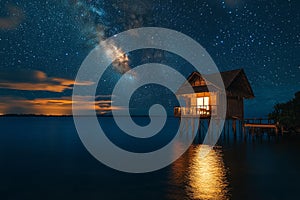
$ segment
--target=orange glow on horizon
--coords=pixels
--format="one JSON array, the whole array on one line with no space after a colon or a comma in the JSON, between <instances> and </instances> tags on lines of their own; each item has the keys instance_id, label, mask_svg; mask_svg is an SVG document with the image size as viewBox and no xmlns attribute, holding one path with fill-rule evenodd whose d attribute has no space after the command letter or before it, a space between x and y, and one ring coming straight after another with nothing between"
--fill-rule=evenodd
<instances>
[{"instance_id":1,"label":"orange glow on horizon","mask_svg":"<svg viewBox=\"0 0 300 200\"><path fill-rule=\"evenodd\" d=\"M60 99L59 98L55 99L41 98L32 100L24 99L15 99L7 97L0 101L0 107L1 113L6 114L26 114L49 115L72 115L72 105L73 101L72 101L71 97L64 97ZM111 106L111 100L90 101L86 101L83 97L82 99L76 102L76 109L83 110L95 110L99 114L105 114L113 110L122 109L119 107L115 107Z\"/></svg>"}]
</instances>

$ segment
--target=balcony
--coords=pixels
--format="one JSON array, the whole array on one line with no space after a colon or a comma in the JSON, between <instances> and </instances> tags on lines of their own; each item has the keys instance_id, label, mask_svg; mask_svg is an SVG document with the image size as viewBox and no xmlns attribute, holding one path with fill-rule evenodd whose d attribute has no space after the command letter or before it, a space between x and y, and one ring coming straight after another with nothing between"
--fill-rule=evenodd
<instances>
[{"instance_id":1,"label":"balcony","mask_svg":"<svg viewBox=\"0 0 300 200\"><path fill-rule=\"evenodd\" d=\"M194 117L207 118L211 117L212 114L215 113L216 109L216 106L209 105L207 106L203 106L185 107L174 107L174 116L177 117Z\"/></svg>"}]
</instances>

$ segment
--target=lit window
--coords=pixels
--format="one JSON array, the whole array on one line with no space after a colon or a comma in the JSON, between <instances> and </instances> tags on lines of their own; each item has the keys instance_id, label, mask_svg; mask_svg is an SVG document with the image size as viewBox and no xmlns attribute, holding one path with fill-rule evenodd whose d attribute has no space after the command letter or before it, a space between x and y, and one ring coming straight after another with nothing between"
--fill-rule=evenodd
<instances>
[{"instance_id":1,"label":"lit window","mask_svg":"<svg viewBox=\"0 0 300 200\"><path fill-rule=\"evenodd\" d=\"M201 98L197 98L197 107L200 108L204 109L209 110L209 97L199 97Z\"/></svg>"}]
</instances>

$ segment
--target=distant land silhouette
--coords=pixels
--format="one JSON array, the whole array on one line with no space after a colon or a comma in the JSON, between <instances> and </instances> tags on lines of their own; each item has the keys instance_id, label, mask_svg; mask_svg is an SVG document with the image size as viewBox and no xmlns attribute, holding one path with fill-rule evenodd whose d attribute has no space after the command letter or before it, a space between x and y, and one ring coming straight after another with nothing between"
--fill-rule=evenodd
<instances>
[{"instance_id":1,"label":"distant land silhouette","mask_svg":"<svg viewBox=\"0 0 300 200\"><path fill-rule=\"evenodd\" d=\"M0 117L73 117L73 115L52 115L36 114L2 114L4 115L0 115Z\"/></svg>"},{"instance_id":2,"label":"distant land silhouette","mask_svg":"<svg viewBox=\"0 0 300 200\"><path fill-rule=\"evenodd\" d=\"M2 114L1 116L0 114L0 118L3 117L74 117L74 115L53 115L37 114ZM113 115L111 114L97 114L97 117L113 117ZM149 117L149 115L129 115L132 117ZM80 117L91 117L91 115L80 115ZM168 117L175 117L172 115L168 115ZM125 116L127 115L119 115L120 117ZM160 117L158 114L157 117Z\"/></svg>"}]
</instances>

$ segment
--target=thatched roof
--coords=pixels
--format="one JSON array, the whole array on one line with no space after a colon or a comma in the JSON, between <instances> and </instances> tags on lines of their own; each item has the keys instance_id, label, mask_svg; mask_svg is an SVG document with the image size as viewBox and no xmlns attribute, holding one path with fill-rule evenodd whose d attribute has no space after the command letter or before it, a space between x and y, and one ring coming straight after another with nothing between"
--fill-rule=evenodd
<instances>
[{"instance_id":1,"label":"thatched roof","mask_svg":"<svg viewBox=\"0 0 300 200\"><path fill-rule=\"evenodd\" d=\"M244 97L245 98L253 98L254 94L250 84L245 73L243 69L238 69L236 70L226 71L220 73L224 83L225 88L227 95ZM196 85L191 83L196 80L200 78L200 79L204 80L201 75L201 74L197 72L193 72L187 79L187 81L178 89L177 94L186 94L185 90L187 82L189 82L192 86L193 84L193 88L196 93L212 91L218 90L218 87L212 83L211 82L210 89L209 91L207 85ZM216 74L210 74L204 76L208 79L213 78Z\"/></svg>"}]
</instances>

